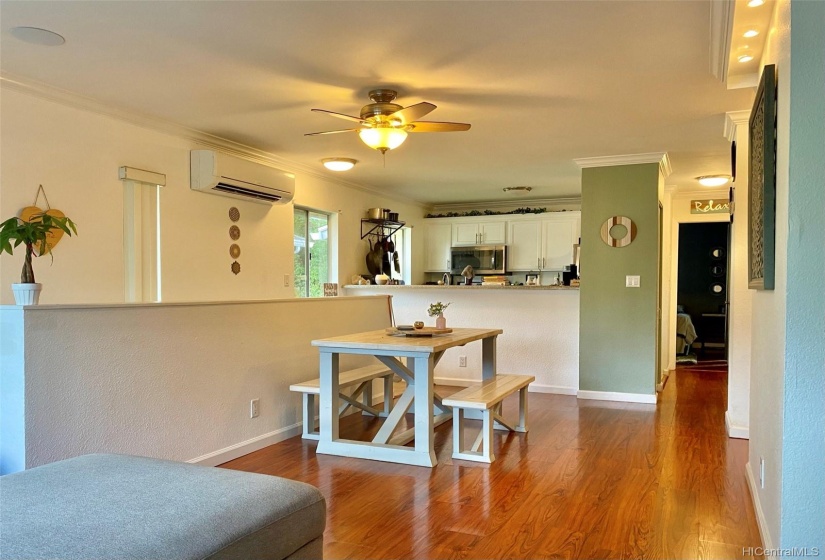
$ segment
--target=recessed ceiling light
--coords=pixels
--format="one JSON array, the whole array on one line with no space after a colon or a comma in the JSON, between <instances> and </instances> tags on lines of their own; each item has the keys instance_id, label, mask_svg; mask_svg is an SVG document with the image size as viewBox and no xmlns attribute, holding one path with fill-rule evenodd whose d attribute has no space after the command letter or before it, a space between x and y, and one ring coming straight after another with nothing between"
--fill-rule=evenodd
<instances>
[{"instance_id":1,"label":"recessed ceiling light","mask_svg":"<svg viewBox=\"0 0 825 560\"><path fill-rule=\"evenodd\" d=\"M695 177L702 186L711 187L716 187L721 186L727 183L730 179L730 175L710 175L706 176Z\"/></svg>"},{"instance_id":2,"label":"recessed ceiling light","mask_svg":"<svg viewBox=\"0 0 825 560\"><path fill-rule=\"evenodd\" d=\"M743 33L743 37L747 38L751 38L755 37L759 35L758 31L754 29L749 29Z\"/></svg>"},{"instance_id":3,"label":"recessed ceiling light","mask_svg":"<svg viewBox=\"0 0 825 560\"><path fill-rule=\"evenodd\" d=\"M738 62L742 63L746 63L752 61L754 57L752 55L748 54L743 54L739 56L738 57Z\"/></svg>"},{"instance_id":4,"label":"recessed ceiling light","mask_svg":"<svg viewBox=\"0 0 825 560\"><path fill-rule=\"evenodd\" d=\"M28 43L46 46L58 46L65 44L65 38L58 34L42 28L20 26L12 28L11 33L15 38Z\"/></svg>"},{"instance_id":5,"label":"recessed ceiling light","mask_svg":"<svg viewBox=\"0 0 825 560\"><path fill-rule=\"evenodd\" d=\"M357 162L357 160L349 158L341 158L338 157L334 158L326 158L321 160L324 166L328 169L334 171L347 171L353 168Z\"/></svg>"},{"instance_id":6,"label":"recessed ceiling light","mask_svg":"<svg viewBox=\"0 0 825 560\"><path fill-rule=\"evenodd\" d=\"M765 2L765 0L749 0L747 5L750 7L757 7L763 5Z\"/></svg>"}]
</instances>

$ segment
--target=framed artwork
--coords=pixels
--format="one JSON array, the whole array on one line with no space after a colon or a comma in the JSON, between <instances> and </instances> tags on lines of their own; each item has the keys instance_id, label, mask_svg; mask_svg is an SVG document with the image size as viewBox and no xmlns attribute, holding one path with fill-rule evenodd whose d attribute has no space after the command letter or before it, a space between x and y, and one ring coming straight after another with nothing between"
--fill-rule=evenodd
<instances>
[{"instance_id":1,"label":"framed artwork","mask_svg":"<svg viewBox=\"0 0 825 560\"><path fill-rule=\"evenodd\" d=\"M749 264L749 288L760 290L774 290L775 234L776 169L776 65L766 65L763 71L749 121L749 179L748 224Z\"/></svg>"}]
</instances>

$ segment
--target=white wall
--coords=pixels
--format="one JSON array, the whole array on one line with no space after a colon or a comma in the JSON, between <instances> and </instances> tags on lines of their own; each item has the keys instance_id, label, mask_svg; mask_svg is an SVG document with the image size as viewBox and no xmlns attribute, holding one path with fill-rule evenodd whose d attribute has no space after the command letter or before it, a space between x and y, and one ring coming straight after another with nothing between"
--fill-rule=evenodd
<instances>
[{"instance_id":1,"label":"white wall","mask_svg":"<svg viewBox=\"0 0 825 560\"><path fill-rule=\"evenodd\" d=\"M751 487L755 494L756 509L765 546L779 543L781 506L783 416L786 297L788 223L788 205L790 130L790 37L791 31L790 0L777 0L761 66L773 63L777 64L777 104L776 229L775 289L770 291L754 291L752 300L753 322L751 357L751 391L750 414L749 476L753 483ZM765 484L763 489L758 484L760 457L765 459Z\"/></svg>"},{"instance_id":2,"label":"white wall","mask_svg":"<svg viewBox=\"0 0 825 560\"><path fill-rule=\"evenodd\" d=\"M55 251L53 266L47 258L35 260L36 279L45 284L41 303L115 303L124 301L123 230L123 186L117 175L118 168L125 165L167 174L167 185L161 192L162 288L164 301L221 301L292 297L293 291L282 284L284 275L293 273L293 232L292 205L273 207L190 191L189 186L189 150L205 147L196 140L207 137L193 132L190 136L158 131L152 122L134 119L145 126L86 109L21 92L3 82L0 95L0 218L16 215L22 207L32 204L38 185L43 183L52 206L62 210L78 224L79 236L63 239ZM360 220L368 207L389 207L412 226L422 224L423 207L362 190L281 162L275 166L295 173L297 194L293 203L322 211L335 212L340 242L335 276L345 284L353 274L365 272L366 241L360 241ZM23 259L23 252L0 259L0 304L13 303L10 283L18 282ZM241 209L240 273L237 277L230 272L228 210L232 205ZM413 245L423 246L422 227L413 227ZM422 270L420 250L413 257L413 271Z\"/></svg>"},{"instance_id":3,"label":"white wall","mask_svg":"<svg viewBox=\"0 0 825 560\"><path fill-rule=\"evenodd\" d=\"M730 271L728 285L728 295L730 306L728 348L728 398L726 416L726 425L729 436L748 439L749 435L750 387L752 339L752 307L753 291L748 288L748 187L749 131L748 126L749 110L727 115L730 122L728 140L737 142L736 176L734 198L734 221L730 229L731 240Z\"/></svg>"},{"instance_id":4,"label":"white wall","mask_svg":"<svg viewBox=\"0 0 825 560\"><path fill-rule=\"evenodd\" d=\"M497 368L500 373L535 375L536 380L530 387L530 391L576 395L579 387L579 289L512 289L421 286L417 287L371 287L346 288L346 294L391 294L397 324L410 324L420 320L433 327L435 320L427 315L429 304L438 301L451 304L444 314L449 327L500 328L505 332L497 338ZM481 342L475 342L465 347L448 349L436 369L436 381L445 384L464 385L481 380ZM459 367L459 356L467 356L467 367Z\"/></svg>"},{"instance_id":5,"label":"white wall","mask_svg":"<svg viewBox=\"0 0 825 560\"><path fill-rule=\"evenodd\" d=\"M0 307L3 359L0 387L3 394L3 472L31 467L87 453L104 452L135 454L160 458L218 464L300 433L301 398L288 390L288 385L318 376L318 352L310 343L313 339L383 328L390 325L387 297L339 297L255 302L203 304L138 304L115 306L68 306ZM370 359L362 357L342 357L342 367L355 367ZM260 398L260 417L249 418L250 399ZM25 414L25 434L18 432L23 423L9 414ZM25 448L25 458L10 456Z\"/></svg>"}]
</instances>

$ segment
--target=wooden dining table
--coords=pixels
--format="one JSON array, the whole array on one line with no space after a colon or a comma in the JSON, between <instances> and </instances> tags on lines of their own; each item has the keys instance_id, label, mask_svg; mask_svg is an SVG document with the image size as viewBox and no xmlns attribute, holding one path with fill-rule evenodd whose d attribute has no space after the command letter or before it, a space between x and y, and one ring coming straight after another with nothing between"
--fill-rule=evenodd
<instances>
[{"instance_id":1,"label":"wooden dining table","mask_svg":"<svg viewBox=\"0 0 825 560\"><path fill-rule=\"evenodd\" d=\"M380 330L314 340L311 345L318 347L320 355L320 385L319 416L320 434L317 453L432 467L437 464L434 448L434 427L451 419L451 409L443 404L441 398L434 389L434 370L447 349L480 340L482 356L482 381L496 377L496 337L504 332L500 329L468 328L455 328L452 332L428 337L412 337L389 335L386 330ZM371 355L406 381L407 385L372 441L347 440L339 436L339 359L341 354ZM414 417L414 427L394 433L412 406ZM414 446L404 445L414 440Z\"/></svg>"}]
</instances>

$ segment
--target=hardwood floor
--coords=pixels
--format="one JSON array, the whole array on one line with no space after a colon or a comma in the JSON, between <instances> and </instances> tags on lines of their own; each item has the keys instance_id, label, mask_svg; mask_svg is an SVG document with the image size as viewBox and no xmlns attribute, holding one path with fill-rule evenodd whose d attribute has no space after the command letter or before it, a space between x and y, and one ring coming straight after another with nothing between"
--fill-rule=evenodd
<instances>
[{"instance_id":1,"label":"hardwood floor","mask_svg":"<svg viewBox=\"0 0 825 560\"><path fill-rule=\"evenodd\" d=\"M294 438L227 463L223 467L282 476L316 485L328 499L325 558L731 558L743 558L743 547L760 547L761 543L744 472L748 443L725 436L726 370L699 366L678 369L667 382L658 406L581 400L567 396L530 393L530 433L522 434L495 433L495 463L488 465L451 460L451 423L437 428L436 447L439 463L434 469L316 455L316 443ZM378 421L355 415L342 419L341 432L345 437L364 438L377 430ZM518 404L512 397L505 403L505 417L515 414ZM474 437L480 421L468 421L467 438Z\"/></svg>"}]
</instances>

